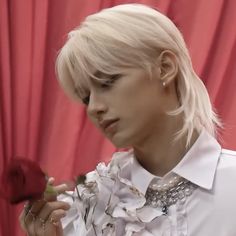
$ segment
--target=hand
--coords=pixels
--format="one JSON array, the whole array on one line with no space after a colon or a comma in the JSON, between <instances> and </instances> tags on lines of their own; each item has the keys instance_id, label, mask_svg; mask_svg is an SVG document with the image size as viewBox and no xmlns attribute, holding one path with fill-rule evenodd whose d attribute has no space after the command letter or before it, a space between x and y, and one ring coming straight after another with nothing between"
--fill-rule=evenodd
<instances>
[{"instance_id":1,"label":"hand","mask_svg":"<svg viewBox=\"0 0 236 236\"><path fill-rule=\"evenodd\" d=\"M57 195L45 195L44 198L33 202L30 202L26 205L19 218L21 226L25 232L26 231L29 236L63 236L63 232L62 227L60 220L66 215L66 211L71 207L67 202L57 201ZM64 184L53 187L55 191L59 194L63 193L71 189L71 186ZM49 178L49 184L54 184L54 178Z\"/></svg>"}]
</instances>

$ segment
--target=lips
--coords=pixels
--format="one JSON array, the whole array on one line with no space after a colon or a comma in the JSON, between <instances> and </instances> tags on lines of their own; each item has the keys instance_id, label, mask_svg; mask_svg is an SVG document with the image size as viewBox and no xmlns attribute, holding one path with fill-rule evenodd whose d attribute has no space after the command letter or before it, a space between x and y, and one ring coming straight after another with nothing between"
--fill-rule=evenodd
<instances>
[{"instance_id":1,"label":"lips","mask_svg":"<svg viewBox=\"0 0 236 236\"><path fill-rule=\"evenodd\" d=\"M106 120L102 120L99 124L100 126L104 131L108 129L106 128L108 128L114 123L118 121L118 119L108 119Z\"/></svg>"}]
</instances>

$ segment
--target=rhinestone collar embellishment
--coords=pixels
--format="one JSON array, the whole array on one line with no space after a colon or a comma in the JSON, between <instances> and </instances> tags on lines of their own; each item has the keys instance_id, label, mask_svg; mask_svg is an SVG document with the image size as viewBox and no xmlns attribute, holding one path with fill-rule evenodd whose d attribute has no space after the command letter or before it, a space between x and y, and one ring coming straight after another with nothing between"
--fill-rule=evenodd
<instances>
[{"instance_id":1,"label":"rhinestone collar embellishment","mask_svg":"<svg viewBox=\"0 0 236 236\"><path fill-rule=\"evenodd\" d=\"M177 175L167 183L161 184L155 183L150 185L147 190L145 197L146 197L146 205L149 205L155 208L160 207L158 208L162 208L162 211L165 215L168 214L168 208L172 205L176 204L178 200L182 204L185 202L186 198L190 196L196 188L196 185L185 179Z\"/></svg>"}]
</instances>

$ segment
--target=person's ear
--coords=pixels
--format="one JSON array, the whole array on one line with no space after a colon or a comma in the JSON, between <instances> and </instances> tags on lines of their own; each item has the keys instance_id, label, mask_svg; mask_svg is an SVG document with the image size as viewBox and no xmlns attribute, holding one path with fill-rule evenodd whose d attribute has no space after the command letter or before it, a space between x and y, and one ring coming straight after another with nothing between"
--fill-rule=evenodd
<instances>
[{"instance_id":1,"label":"person's ear","mask_svg":"<svg viewBox=\"0 0 236 236\"><path fill-rule=\"evenodd\" d=\"M159 66L161 83L162 83L164 87L168 86L170 83L174 81L177 75L178 71L178 67L176 55L171 51L169 50L164 50L159 56L158 61L159 59Z\"/></svg>"}]
</instances>

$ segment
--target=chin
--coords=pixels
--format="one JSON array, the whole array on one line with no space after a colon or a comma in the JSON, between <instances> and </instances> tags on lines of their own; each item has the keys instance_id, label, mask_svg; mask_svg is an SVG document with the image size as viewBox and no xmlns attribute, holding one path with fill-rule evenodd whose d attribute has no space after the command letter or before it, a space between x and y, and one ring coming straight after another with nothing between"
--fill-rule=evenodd
<instances>
[{"instance_id":1,"label":"chin","mask_svg":"<svg viewBox=\"0 0 236 236\"><path fill-rule=\"evenodd\" d=\"M113 143L116 148L121 149L125 149L130 148L130 145L118 144Z\"/></svg>"},{"instance_id":2,"label":"chin","mask_svg":"<svg viewBox=\"0 0 236 236\"><path fill-rule=\"evenodd\" d=\"M131 143L127 141L129 140L122 138L120 138L114 135L112 138L108 138L112 143L115 147L121 149L119 148L126 149L131 147Z\"/></svg>"}]
</instances>

